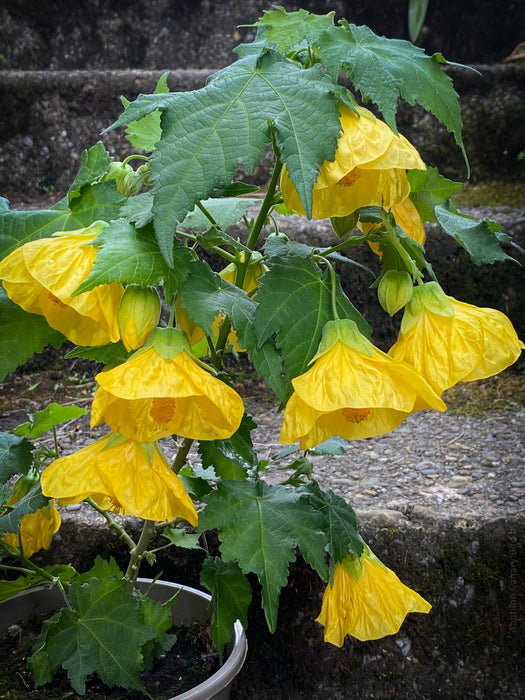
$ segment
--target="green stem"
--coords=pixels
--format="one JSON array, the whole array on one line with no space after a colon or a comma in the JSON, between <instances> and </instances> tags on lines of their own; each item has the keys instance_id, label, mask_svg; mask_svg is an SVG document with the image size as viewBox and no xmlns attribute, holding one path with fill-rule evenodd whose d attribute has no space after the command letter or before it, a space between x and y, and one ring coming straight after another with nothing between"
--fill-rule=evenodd
<instances>
[{"instance_id":1,"label":"green stem","mask_svg":"<svg viewBox=\"0 0 525 700\"><path fill-rule=\"evenodd\" d=\"M180 470L186 463L188 454L194 441L193 439L189 438L185 438L180 446L171 467L172 471L177 474Z\"/></svg>"},{"instance_id":2,"label":"green stem","mask_svg":"<svg viewBox=\"0 0 525 700\"><path fill-rule=\"evenodd\" d=\"M130 558L124 578L128 583L128 587L132 588L137 578L142 561L149 545L155 534L155 525L153 521L145 520L140 537L135 547L130 552Z\"/></svg>"},{"instance_id":3,"label":"green stem","mask_svg":"<svg viewBox=\"0 0 525 700\"><path fill-rule=\"evenodd\" d=\"M201 201L196 201L196 205L210 222L212 225L220 229L220 228L217 223L212 216L208 211L203 205Z\"/></svg>"},{"instance_id":4,"label":"green stem","mask_svg":"<svg viewBox=\"0 0 525 700\"><path fill-rule=\"evenodd\" d=\"M98 505L91 497L84 499L91 507L104 517L108 525L108 528L116 531L119 535L126 543L131 551L137 544L134 541L129 535L122 525L121 525L111 517L109 513Z\"/></svg>"},{"instance_id":5,"label":"green stem","mask_svg":"<svg viewBox=\"0 0 525 700\"><path fill-rule=\"evenodd\" d=\"M149 156L145 156L138 154L133 154L127 157L126 157L122 163L124 166L126 165L133 160L137 160L150 161L150 157Z\"/></svg>"},{"instance_id":6,"label":"green stem","mask_svg":"<svg viewBox=\"0 0 525 700\"><path fill-rule=\"evenodd\" d=\"M335 320L339 320L339 317L337 309L336 293L337 285L337 280L335 270L332 264L327 260L326 261L330 273L331 285L331 296L332 312Z\"/></svg>"}]
</instances>

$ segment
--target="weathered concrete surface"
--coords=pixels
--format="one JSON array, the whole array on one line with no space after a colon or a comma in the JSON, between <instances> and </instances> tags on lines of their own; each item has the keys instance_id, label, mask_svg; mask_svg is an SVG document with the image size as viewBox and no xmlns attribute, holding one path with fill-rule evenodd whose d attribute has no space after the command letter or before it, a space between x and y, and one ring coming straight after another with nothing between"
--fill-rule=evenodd
<instances>
[{"instance_id":1,"label":"weathered concrete surface","mask_svg":"<svg viewBox=\"0 0 525 700\"><path fill-rule=\"evenodd\" d=\"M437 517L432 510L418 505L407 517L396 511L361 512L361 531L376 554L398 573L403 582L421 593L433 606L430 615L410 615L397 635L365 643L347 640L341 650L323 642L321 626L316 621L325 585L301 560L291 565L289 583L281 592L278 630L273 636L267 631L257 596L248 623L249 654L231 700L303 700L320 697L337 699L368 698L424 699L522 698L525 685L522 663L525 650L525 631L523 617L525 589L522 584L525 574L525 518L517 516L488 521L478 517L453 518ZM125 565L115 534L75 516L65 519L58 538L46 556L47 561L66 561L85 569L85 555L117 553L117 559ZM181 581L199 587L200 553L191 550L174 559L159 555L157 568L166 580ZM152 573L145 567L144 576ZM256 597L259 586L254 582Z\"/></svg>"},{"instance_id":2,"label":"weathered concrete surface","mask_svg":"<svg viewBox=\"0 0 525 700\"><path fill-rule=\"evenodd\" d=\"M252 27L238 27L253 23L274 4L269 0L191 0L135 0L129 3L118 0L84 0L75 4L56 0L11 0L0 7L0 69L58 69L175 68L223 66L233 61L232 47L242 41L250 41L255 33ZM500 63L525 36L525 17L521 0L505 0L504 4L489 0L441 0L429 3L425 24L418 43L429 53L440 52L450 61L473 63ZM376 34L407 40L407 0L351 0L282 0L278 3L290 11L302 8L320 15L334 10L336 21L342 17L355 24L369 26Z\"/></svg>"}]
</instances>

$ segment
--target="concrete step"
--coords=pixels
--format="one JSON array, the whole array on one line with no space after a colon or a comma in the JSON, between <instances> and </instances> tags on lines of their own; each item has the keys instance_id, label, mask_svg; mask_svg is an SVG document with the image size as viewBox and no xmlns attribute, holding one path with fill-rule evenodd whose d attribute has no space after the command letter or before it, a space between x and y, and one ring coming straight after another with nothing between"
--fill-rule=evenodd
<instances>
[{"instance_id":1,"label":"concrete step","mask_svg":"<svg viewBox=\"0 0 525 700\"><path fill-rule=\"evenodd\" d=\"M100 139L102 130L112 123L122 111L120 95L133 99L139 94L153 91L162 70L136 70L0 71L0 102L2 106L0 117L0 196L16 201L66 192L78 167L82 151ZM463 68L452 66L447 68L461 98L464 122L464 139L471 166L471 182L525 177L525 161L518 158L525 145L525 63L477 66L483 76ZM446 176L459 181L465 181L466 172L462 156L451 135L429 114L420 108L401 104L399 111L399 129L420 151L426 163L436 167ZM172 91L200 89L214 69L190 69L170 70L168 83ZM132 150L121 128L102 137L110 152L119 156L129 154ZM267 169L258 170L255 181L259 184L265 180Z\"/></svg>"}]
</instances>

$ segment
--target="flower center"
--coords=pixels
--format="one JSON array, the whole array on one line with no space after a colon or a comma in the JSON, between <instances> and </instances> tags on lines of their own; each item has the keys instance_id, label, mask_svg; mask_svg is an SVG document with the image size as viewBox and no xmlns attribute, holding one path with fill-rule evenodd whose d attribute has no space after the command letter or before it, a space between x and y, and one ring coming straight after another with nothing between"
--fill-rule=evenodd
<instances>
[{"instance_id":1,"label":"flower center","mask_svg":"<svg viewBox=\"0 0 525 700\"><path fill-rule=\"evenodd\" d=\"M176 401L172 398L169 397L165 398L153 398L149 414L154 421L162 424L169 423L175 414L176 406Z\"/></svg>"},{"instance_id":2,"label":"flower center","mask_svg":"<svg viewBox=\"0 0 525 700\"><path fill-rule=\"evenodd\" d=\"M110 511L115 513L118 514L123 512L123 507L116 497L111 495L110 499L111 505L109 509Z\"/></svg>"},{"instance_id":3,"label":"flower center","mask_svg":"<svg viewBox=\"0 0 525 700\"><path fill-rule=\"evenodd\" d=\"M342 178L338 182L339 185L347 186L351 186L362 176L362 171L357 167L355 167L348 173Z\"/></svg>"},{"instance_id":4,"label":"flower center","mask_svg":"<svg viewBox=\"0 0 525 700\"><path fill-rule=\"evenodd\" d=\"M48 296L49 298L52 303L57 305L65 309L67 305L65 304L57 297L50 292L49 291Z\"/></svg>"},{"instance_id":5,"label":"flower center","mask_svg":"<svg viewBox=\"0 0 525 700\"><path fill-rule=\"evenodd\" d=\"M346 420L352 423L359 423L364 421L370 416L371 410L367 408L357 409L349 408L345 408L341 411Z\"/></svg>"}]
</instances>

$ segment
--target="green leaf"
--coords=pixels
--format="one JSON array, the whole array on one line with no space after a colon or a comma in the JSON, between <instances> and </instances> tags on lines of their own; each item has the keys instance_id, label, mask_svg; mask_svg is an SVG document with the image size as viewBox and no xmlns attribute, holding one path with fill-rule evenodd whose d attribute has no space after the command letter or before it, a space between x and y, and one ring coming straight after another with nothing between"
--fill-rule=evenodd
<instances>
[{"instance_id":1,"label":"green leaf","mask_svg":"<svg viewBox=\"0 0 525 700\"><path fill-rule=\"evenodd\" d=\"M423 221L435 222L434 207L447 201L452 195L463 187L463 183L457 183L442 176L436 168L429 167L425 170L411 170L407 171L407 176L410 186L410 198L416 207L420 216Z\"/></svg>"},{"instance_id":2,"label":"green leaf","mask_svg":"<svg viewBox=\"0 0 525 700\"><path fill-rule=\"evenodd\" d=\"M235 329L241 331L245 328L247 322L252 320L256 304L243 290L224 280L216 273L212 271L208 264L203 261L192 262L188 269L188 275L181 289L181 303L191 317L208 335L213 335L213 322L219 313L224 313L230 318ZM243 339L240 335L239 340L242 346Z\"/></svg>"},{"instance_id":3,"label":"green leaf","mask_svg":"<svg viewBox=\"0 0 525 700\"><path fill-rule=\"evenodd\" d=\"M27 474L32 465L32 455L33 445L25 438L14 435L4 432L0 432L0 483L5 483L16 474Z\"/></svg>"},{"instance_id":4,"label":"green leaf","mask_svg":"<svg viewBox=\"0 0 525 700\"><path fill-rule=\"evenodd\" d=\"M7 510L7 512L0 517L0 534L7 533L12 533L19 534L20 530L20 521L25 515L35 512L41 508L45 507L48 503L49 499L42 495L40 484L38 481L33 487L25 496Z\"/></svg>"},{"instance_id":5,"label":"green leaf","mask_svg":"<svg viewBox=\"0 0 525 700\"><path fill-rule=\"evenodd\" d=\"M312 480L305 487L300 487L299 491L324 520L321 527L327 537L326 550L332 558L334 564L340 562L350 553L360 556L362 552L364 543L358 531L356 514L349 504L330 490L326 492L321 490L316 482Z\"/></svg>"},{"instance_id":6,"label":"green leaf","mask_svg":"<svg viewBox=\"0 0 525 700\"><path fill-rule=\"evenodd\" d=\"M171 268L166 262L150 227L139 229L124 219L118 219L107 225L97 240L100 247L91 272L87 279L75 291L75 296L102 284L109 284L113 282L125 284L139 284L144 287L163 283L168 297L181 285L187 273L187 266L193 257L189 249L180 247L172 251L172 263Z\"/></svg>"},{"instance_id":7,"label":"green leaf","mask_svg":"<svg viewBox=\"0 0 525 700\"><path fill-rule=\"evenodd\" d=\"M282 350L287 387L287 393L291 393L291 379L303 373L317 350L321 337L323 328L326 322L333 319L331 282L328 270L322 274L319 268L311 258L290 255L276 262L261 279L261 285L257 294L258 305L255 314L255 331L259 347L275 334L277 338L277 346ZM356 321L360 331L369 337L370 331L367 323L343 293L338 282L336 292L336 299L339 315Z\"/></svg>"},{"instance_id":8,"label":"green leaf","mask_svg":"<svg viewBox=\"0 0 525 700\"><path fill-rule=\"evenodd\" d=\"M401 98L411 105L418 103L437 118L452 133L467 162L462 137L462 120L458 96L453 87L452 79L440 69L446 61L439 53L428 57L423 50L404 40L376 36L367 26L357 26L342 20L341 27L333 27L324 34L320 43L319 56L334 80L343 69L356 89L360 91L365 101L369 99L374 102L382 113L387 124L397 133L396 114L398 99Z\"/></svg>"},{"instance_id":9,"label":"green leaf","mask_svg":"<svg viewBox=\"0 0 525 700\"><path fill-rule=\"evenodd\" d=\"M28 589L44 583L49 583L49 577L40 572L32 572L11 581L0 580L0 601L5 600L16 594ZM41 568L41 571L63 581L70 581L76 574L75 569L69 565L49 565Z\"/></svg>"},{"instance_id":10,"label":"green leaf","mask_svg":"<svg viewBox=\"0 0 525 700\"><path fill-rule=\"evenodd\" d=\"M129 106L113 127L134 120L155 109L162 108L162 136L152 156L152 173L156 232L162 252L169 260L173 243L173 231L200 199L204 200L227 186L241 165L251 172L264 155L273 131L281 158L285 162L308 215L312 212L312 189L323 161L333 159L340 127L337 105L340 88L317 67L305 70L278 54L267 53L260 57L248 56L219 71L205 87L197 91L141 96Z\"/></svg>"},{"instance_id":11,"label":"green leaf","mask_svg":"<svg viewBox=\"0 0 525 700\"><path fill-rule=\"evenodd\" d=\"M48 237L59 231L72 231L84 228L98 220L109 221L119 216L120 208L126 199L124 195L118 193L114 182L105 182L92 185L85 185L81 188L78 196L69 204L66 197L48 210L18 211L0 211L0 260L18 247L30 241Z\"/></svg>"},{"instance_id":12,"label":"green leaf","mask_svg":"<svg viewBox=\"0 0 525 700\"><path fill-rule=\"evenodd\" d=\"M259 461L251 439L251 433L257 426L250 416L245 414L237 431L229 439L199 442L199 450L204 468L212 466L216 475L222 479L243 480L251 473L256 473Z\"/></svg>"},{"instance_id":13,"label":"green leaf","mask_svg":"<svg viewBox=\"0 0 525 700\"><path fill-rule=\"evenodd\" d=\"M103 559L100 555L96 555L94 564L88 571L81 574L76 578L75 583L80 585L88 582L92 579L100 579L112 577L118 578L122 578L122 572L113 557L108 560Z\"/></svg>"},{"instance_id":14,"label":"green leaf","mask_svg":"<svg viewBox=\"0 0 525 700\"><path fill-rule=\"evenodd\" d=\"M181 528L165 528L162 534L173 544L178 547L182 547L188 549L202 549L200 542L200 534L190 533Z\"/></svg>"},{"instance_id":15,"label":"green leaf","mask_svg":"<svg viewBox=\"0 0 525 700\"><path fill-rule=\"evenodd\" d=\"M9 299L4 289L0 285L0 381L36 353L41 352L46 346L50 345L56 349L60 348L66 339L61 333L51 328L43 316L28 313Z\"/></svg>"},{"instance_id":16,"label":"green leaf","mask_svg":"<svg viewBox=\"0 0 525 700\"><path fill-rule=\"evenodd\" d=\"M426 16L429 0L409 0L408 5L408 26L410 41L416 42L420 34Z\"/></svg>"},{"instance_id":17,"label":"green leaf","mask_svg":"<svg viewBox=\"0 0 525 700\"><path fill-rule=\"evenodd\" d=\"M151 598L146 594L135 592L139 600L141 610L145 623L151 626L157 633L155 637L144 644L141 649L144 659L143 663L145 668L151 669L155 660L156 659L166 654L176 641L176 635L172 634L167 636L166 632L173 626L173 619L171 613L171 605L162 603Z\"/></svg>"},{"instance_id":18,"label":"green leaf","mask_svg":"<svg viewBox=\"0 0 525 700\"><path fill-rule=\"evenodd\" d=\"M85 693L85 682L88 675L95 672L102 681L111 687L131 688L144 692L140 679L140 672L144 664L141 647L156 636L157 631L144 621L138 598L126 590L126 581L116 578L93 579L82 585L72 583L68 596L71 608L65 608L44 623L42 632L36 643L33 655L29 660L36 686L49 682L61 665L65 669L75 691L81 694Z\"/></svg>"},{"instance_id":19,"label":"green leaf","mask_svg":"<svg viewBox=\"0 0 525 700\"><path fill-rule=\"evenodd\" d=\"M250 207L260 203L261 199L228 197L219 199L207 199L201 203L204 208L211 216L217 226L224 230L236 223L246 215ZM195 230L206 231L211 227L212 223L199 207L195 207L185 218L181 225L182 228L186 228L195 231Z\"/></svg>"},{"instance_id":20,"label":"green leaf","mask_svg":"<svg viewBox=\"0 0 525 700\"><path fill-rule=\"evenodd\" d=\"M88 413L88 411L75 405L63 406L54 402L47 406L44 410L29 414L29 422L24 423L16 427L14 431L16 435L29 437L35 439L39 437L48 430L56 426Z\"/></svg>"},{"instance_id":21,"label":"green leaf","mask_svg":"<svg viewBox=\"0 0 525 700\"><path fill-rule=\"evenodd\" d=\"M135 224L137 229L142 228L152 221L154 217L153 212L153 196L152 192L148 190L128 198L123 204L120 210L120 217L127 219Z\"/></svg>"},{"instance_id":22,"label":"green leaf","mask_svg":"<svg viewBox=\"0 0 525 700\"><path fill-rule=\"evenodd\" d=\"M247 349L249 357L255 368L262 376L266 383L272 390L282 403L285 403L287 396L287 391L283 376L283 362L274 338L266 339L259 347L253 323L247 322L245 327L241 334L241 344Z\"/></svg>"},{"instance_id":23,"label":"green leaf","mask_svg":"<svg viewBox=\"0 0 525 700\"><path fill-rule=\"evenodd\" d=\"M107 173L111 164L112 160L103 143L99 141L88 150L84 150L82 154L80 168L68 192L68 199L71 203L80 193L81 189L84 185L93 183Z\"/></svg>"},{"instance_id":24,"label":"green leaf","mask_svg":"<svg viewBox=\"0 0 525 700\"><path fill-rule=\"evenodd\" d=\"M212 614L210 629L211 636L218 650L221 657L226 643L231 639L234 633L234 625L237 618L245 628L248 624L247 613L252 595L250 584L238 566L235 562L225 562L218 557L214 558L208 557L204 560L201 572L201 583L212 593L212 600L210 606Z\"/></svg>"},{"instance_id":25,"label":"green leaf","mask_svg":"<svg viewBox=\"0 0 525 700\"><path fill-rule=\"evenodd\" d=\"M293 48L298 46L305 40L310 44L317 43L323 31L333 26L333 20L334 12L324 15L311 14L303 9L293 12L288 12L281 6L275 6L274 10L265 10L262 18L252 26L256 26L264 31L263 37L268 45L275 47L277 51L286 54Z\"/></svg>"},{"instance_id":26,"label":"green leaf","mask_svg":"<svg viewBox=\"0 0 525 700\"><path fill-rule=\"evenodd\" d=\"M85 359L91 360L97 363L101 363L105 365L105 370L122 363L127 359L129 354L120 340L116 343L111 343L101 346L77 346L65 355L66 359L78 357Z\"/></svg>"},{"instance_id":27,"label":"green leaf","mask_svg":"<svg viewBox=\"0 0 525 700\"><path fill-rule=\"evenodd\" d=\"M315 455L321 455L338 456L345 455L347 451L346 442L341 438L336 436L318 444L317 446L308 451L309 453Z\"/></svg>"},{"instance_id":28,"label":"green leaf","mask_svg":"<svg viewBox=\"0 0 525 700\"><path fill-rule=\"evenodd\" d=\"M160 122L161 114L161 110L155 110L139 120L130 123L126 131L126 136L129 141L138 151L151 152L153 151L157 142L161 137L161 127ZM164 94L170 92L167 83L167 78L170 72L165 72L160 77L153 94ZM130 103L126 98L120 97L124 107L127 107Z\"/></svg>"},{"instance_id":29,"label":"green leaf","mask_svg":"<svg viewBox=\"0 0 525 700\"><path fill-rule=\"evenodd\" d=\"M440 205L435 208L436 219L444 231L451 236L467 251L475 265L491 264L497 261L513 260L500 246L500 239L508 243L508 236L503 238L499 235L503 227L499 224L484 218L479 221L455 211L451 210L450 205Z\"/></svg>"},{"instance_id":30,"label":"green leaf","mask_svg":"<svg viewBox=\"0 0 525 700\"><path fill-rule=\"evenodd\" d=\"M276 625L279 593L287 580L289 563L295 560L295 548L299 545L306 560L317 569L323 569L324 536L320 529L320 520L316 510L310 507L306 500L300 501L297 491L281 486L270 486L262 481L220 481L216 489L205 498L206 506L199 518L199 531L218 528L221 541L220 550L225 561L237 561L243 573L255 572L262 586L262 602L269 630L274 632Z\"/></svg>"},{"instance_id":31,"label":"green leaf","mask_svg":"<svg viewBox=\"0 0 525 700\"><path fill-rule=\"evenodd\" d=\"M288 484L297 487L305 483L302 477L307 475L309 478L313 471L314 466L310 460L303 456L301 456L288 465L283 466L278 469L283 470L287 470L294 469L292 475L282 482L283 486Z\"/></svg>"}]
</instances>

